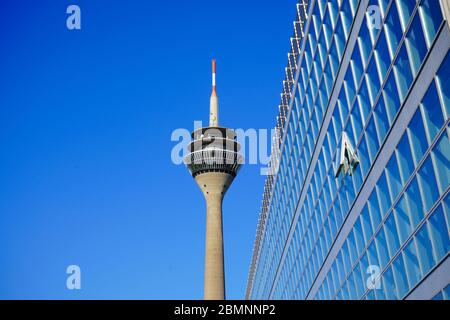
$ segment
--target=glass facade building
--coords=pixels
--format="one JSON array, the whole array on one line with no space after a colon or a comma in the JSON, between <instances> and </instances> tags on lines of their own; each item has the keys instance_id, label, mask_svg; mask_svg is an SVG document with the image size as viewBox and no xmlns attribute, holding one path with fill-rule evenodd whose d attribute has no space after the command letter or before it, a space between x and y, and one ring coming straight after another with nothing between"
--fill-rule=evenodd
<instances>
[{"instance_id":1,"label":"glass facade building","mask_svg":"<svg viewBox=\"0 0 450 320\"><path fill-rule=\"evenodd\" d=\"M299 2L280 108L269 173L266 181L246 293L246 299L450 299L450 242L449 238L450 222L450 0L310 0ZM335 176L344 132L353 146L359 162L352 174Z\"/></svg>"}]
</instances>

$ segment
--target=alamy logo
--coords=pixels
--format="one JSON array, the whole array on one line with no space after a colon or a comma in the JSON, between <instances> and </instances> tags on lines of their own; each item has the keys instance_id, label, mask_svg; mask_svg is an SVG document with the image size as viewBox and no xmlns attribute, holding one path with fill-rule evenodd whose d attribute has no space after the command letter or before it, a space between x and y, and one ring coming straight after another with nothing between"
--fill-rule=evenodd
<instances>
[{"instance_id":1,"label":"alamy logo","mask_svg":"<svg viewBox=\"0 0 450 320\"><path fill-rule=\"evenodd\" d=\"M380 267L377 265L371 265L367 268L366 273L371 275L367 278L366 283L367 289L370 290L381 289L381 281L380 277L381 271Z\"/></svg>"},{"instance_id":2,"label":"alamy logo","mask_svg":"<svg viewBox=\"0 0 450 320\"><path fill-rule=\"evenodd\" d=\"M81 288L81 270L79 266L77 265L69 265L66 270L66 273L69 274L69 275L66 281L66 285L67 289L72 290L77 289L75 290L80 290Z\"/></svg>"},{"instance_id":3,"label":"alamy logo","mask_svg":"<svg viewBox=\"0 0 450 320\"><path fill-rule=\"evenodd\" d=\"M237 140L241 147L240 153L243 155L243 159L249 164L259 164L263 166L268 166L260 169L260 174L265 175L274 174L274 172L277 168L275 161L271 158L270 149L271 143L275 136L275 129L258 129L250 128L245 130L240 128L233 130L236 134ZM179 165L183 164L185 157L189 154L188 147L191 141L191 134L189 130L182 128L178 128L173 131L171 135L171 141L177 143L172 147L171 154L171 160L175 165ZM201 121L194 121L194 130L203 127ZM208 147L213 149L216 142L214 139L208 143ZM219 160L211 158L210 161L216 162ZM205 159L196 159L202 161ZM215 130L213 128L209 130Z\"/></svg>"},{"instance_id":4,"label":"alamy logo","mask_svg":"<svg viewBox=\"0 0 450 320\"><path fill-rule=\"evenodd\" d=\"M371 29L381 29L382 25L382 21L381 10L379 6L375 5L372 5L368 7L367 12L367 20L368 28Z\"/></svg>"},{"instance_id":5,"label":"alamy logo","mask_svg":"<svg viewBox=\"0 0 450 320\"><path fill-rule=\"evenodd\" d=\"M66 13L71 15L67 16L66 25L69 30L80 30L81 28L81 10L79 6L75 5L71 5L67 7Z\"/></svg>"}]
</instances>

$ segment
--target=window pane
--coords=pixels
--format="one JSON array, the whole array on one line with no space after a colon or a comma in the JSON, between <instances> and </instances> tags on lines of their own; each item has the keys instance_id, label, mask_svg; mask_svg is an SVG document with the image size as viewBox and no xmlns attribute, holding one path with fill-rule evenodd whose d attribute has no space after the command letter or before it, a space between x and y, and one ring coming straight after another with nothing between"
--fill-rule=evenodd
<instances>
[{"instance_id":1,"label":"window pane","mask_svg":"<svg viewBox=\"0 0 450 320\"><path fill-rule=\"evenodd\" d=\"M429 211L436 201L439 195L435 176L432 165L431 157L428 157L422 167L419 171L419 184L421 189L422 201L424 205L425 211Z\"/></svg>"},{"instance_id":2,"label":"window pane","mask_svg":"<svg viewBox=\"0 0 450 320\"><path fill-rule=\"evenodd\" d=\"M412 159L411 148L409 143L407 134L405 133L401 139L398 145L397 150L397 155L398 163L401 173L403 184L409 179L414 170L414 164Z\"/></svg>"},{"instance_id":3,"label":"window pane","mask_svg":"<svg viewBox=\"0 0 450 320\"><path fill-rule=\"evenodd\" d=\"M374 242L373 240L368 249L368 253L369 265L372 265L379 266L378 256L377 253L375 240Z\"/></svg>"},{"instance_id":4,"label":"window pane","mask_svg":"<svg viewBox=\"0 0 450 320\"><path fill-rule=\"evenodd\" d=\"M443 110L445 110L446 114L446 120L450 115L450 84L449 86L450 80L450 51L449 51L446 56L437 74L438 78L439 87L442 94L443 104Z\"/></svg>"},{"instance_id":5,"label":"window pane","mask_svg":"<svg viewBox=\"0 0 450 320\"><path fill-rule=\"evenodd\" d=\"M448 128L443 134L435 146L432 153L436 166L435 165L436 170L436 174L438 178L439 184L440 194L444 193L450 183L450 144L448 132Z\"/></svg>"},{"instance_id":6,"label":"window pane","mask_svg":"<svg viewBox=\"0 0 450 320\"><path fill-rule=\"evenodd\" d=\"M390 268L384 273L382 280L384 289L384 294L387 300L396 300L397 298L397 294L395 288L394 278L393 276L392 267L388 267Z\"/></svg>"},{"instance_id":7,"label":"window pane","mask_svg":"<svg viewBox=\"0 0 450 320\"><path fill-rule=\"evenodd\" d=\"M389 260L389 254L387 245L385 232L382 228L377 235L376 238L376 243L380 265L381 268L384 268L387 264Z\"/></svg>"},{"instance_id":8,"label":"window pane","mask_svg":"<svg viewBox=\"0 0 450 320\"><path fill-rule=\"evenodd\" d=\"M434 266L435 262L432 253L432 247L427 226L424 224L418 232L415 237L418 253L419 261L421 266L422 274L426 275L425 274Z\"/></svg>"},{"instance_id":9,"label":"window pane","mask_svg":"<svg viewBox=\"0 0 450 320\"><path fill-rule=\"evenodd\" d=\"M358 100L360 105L362 117L363 117L363 121L364 125L367 123L367 119L371 109L371 106L368 91L367 86L365 82L363 82L361 86L361 88L358 95Z\"/></svg>"},{"instance_id":10,"label":"window pane","mask_svg":"<svg viewBox=\"0 0 450 320\"><path fill-rule=\"evenodd\" d=\"M382 213L383 218L391 206L391 202L390 200L388 188L385 174L383 173L378 182L376 187L381 211Z\"/></svg>"},{"instance_id":11,"label":"window pane","mask_svg":"<svg viewBox=\"0 0 450 320\"><path fill-rule=\"evenodd\" d=\"M405 31L410 18L414 9L415 5L415 1L407 0L396 0L397 6L398 4L398 9L400 13L400 17L401 17L403 31Z\"/></svg>"},{"instance_id":12,"label":"window pane","mask_svg":"<svg viewBox=\"0 0 450 320\"><path fill-rule=\"evenodd\" d=\"M405 196L403 196L397 205L395 209L395 215L399 232L400 239L401 243L404 243L407 238L408 238L412 231L412 228L409 216L409 209L408 209L406 200Z\"/></svg>"},{"instance_id":13,"label":"window pane","mask_svg":"<svg viewBox=\"0 0 450 320\"><path fill-rule=\"evenodd\" d=\"M444 297L446 300L450 300L450 285L447 285L444 289L443 291L444 295Z\"/></svg>"},{"instance_id":14,"label":"window pane","mask_svg":"<svg viewBox=\"0 0 450 320\"><path fill-rule=\"evenodd\" d=\"M351 116L353 126L354 134L354 140L357 141L358 141L362 130L362 118L358 107L356 103L352 111Z\"/></svg>"},{"instance_id":15,"label":"window pane","mask_svg":"<svg viewBox=\"0 0 450 320\"><path fill-rule=\"evenodd\" d=\"M402 299L407 292L408 290L408 284L406 276L404 263L402 255L399 255L393 263L393 267L395 283L396 284L397 294L399 299Z\"/></svg>"},{"instance_id":16,"label":"window pane","mask_svg":"<svg viewBox=\"0 0 450 320\"><path fill-rule=\"evenodd\" d=\"M354 81L355 87L358 87L361 78L363 73L363 67L361 58L359 50L355 49L352 56L351 61L351 67L353 74Z\"/></svg>"},{"instance_id":17,"label":"window pane","mask_svg":"<svg viewBox=\"0 0 450 320\"><path fill-rule=\"evenodd\" d=\"M395 5L391 5L391 7L385 22L385 30L389 44L391 57L391 60L393 60L399 44L402 37L402 31L400 27L399 29L400 22L397 9Z\"/></svg>"},{"instance_id":18,"label":"window pane","mask_svg":"<svg viewBox=\"0 0 450 320\"><path fill-rule=\"evenodd\" d=\"M374 189L368 201L368 205L371 218L372 225L372 229L375 231L377 229L381 222L382 218L378 201L376 190Z\"/></svg>"},{"instance_id":19,"label":"window pane","mask_svg":"<svg viewBox=\"0 0 450 320\"><path fill-rule=\"evenodd\" d=\"M443 300L443 294L444 293L440 292L439 293L435 295L432 299L432 300L436 301Z\"/></svg>"},{"instance_id":20,"label":"window pane","mask_svg":"<svg viewBox=\"0 0 450 320\"><path fill-rule=\"evenodd\" d=\"M443 19L442 14L440 7L439 1L433 0L423 0L419 8L421 17L424 23L424 27L426 34L429 47L434 39L440 25Z\"/></svg>"},{"instance_id":21,"label":"window pane","mask_svg":"<svg viewBox=\"0 0 450 320\"><path fill-rule=\"evenodd\" d=\"M408 200L409 210L413 229L417 228L416 227L424 217L424 210L422 202L419 195L420 195L419 187L417 181L416 176L411 182L406 191L406 196Z\"/></svg>"},{"instance_id":22,"label":"window pane","mask_svg":"<svg viewBox=\"0 0 450 320\"><path fill-rule=\"evenodd\" d=\"M408 245L405 247L404 252L404 257L406 270L407 272L408 280L410 288L411 288L420 280L422 276L419 263L417 256L418 256L417 253L414 241L410 241Z\"/></svg>"},{"instance_id":23,"label":"window pane","mask_svg":"<svg viewBox=\"0 0 450 320\"><path fill-rule=\"evenodd\" d=\"M367 206L365 206L361 214L362 223L364 232L365 243L367 244L372 236L373 234L373 230L371 226L371 224L369 212Z\"/></svg>"},{"instance_id":24,"label":"window pane","mask_svg":"<svg viewBox=\"0 0 450 320\"><path fill-rule=\"evenodd\" d=\"M382 144L386 136L387 132L389 129L389 122L387 116L385 105L383 99L380 99L377 105L374 110L377 129L378 134L379 144Z\"/></svg>"},{"instance_id":25,"label":"window pane","mask_svg":"<svg viewBox=\"0 0 450 320\"><path fill-rule=\"evenodd\" d=\"M442 206L439 206L431 216L429 219L429 223L431 234L432 239L434 256L436 261L439 261L449 252L450 248L449 232L447 229L446 223L443 211Z\"/></svg>"},{"instance_id":26,"label":"window pane","mask_svg":"<svg viewBox=\"0 0 450 320\"><path fill-rule=\"evenodd\" d=\"M376 98L380 89L380 82L377 70L375 59L372 57L370 64L367 71L366 76L367 85L370 91L370 106L373 106ZM367 100L367 103L369 103L369 100Z\"/></svg>"},{"instance_id":27,"label":"window pane","mask_svg":"<svg viewBox=\"0 0 450 320\"><path fill-rule=\"evenodd\" d=\"M375 53L378 69L380 79L383 81L385 77L390 64L390 60L387 43L386 41L386 37L384 33L382 33L378 41L375 51Z\"/></svg>"},{"instance_id":28,"label":"window pane","mask_svg":"<svg viewBox=\"0 0 450 320\"><path fill-rule=\"evenodd\" d=\"M386 237L387 239L390 256L391 258L394 256L398 249L400 245L398 235L395 218L393 212L388 218L386 221L385 226Z\"/></svg>"},{"instance_id":29,"label":"window pane","mask_svg":"<svg viewBox=\"0 0 450 320\"><path fill-rule=\"evenodd\" d=\"M366 66L367 68L369 55L372 49L372 45L367 24L364 23L361 27L359 36L358 38L359 48L361 52L361 57L363 61L365 68Z\"/></svg>"},{"instance_id":30,"label":"window pane","mask_svg":"<svg viewBox=\"0 0 450 320\"><path fill-rule=\"evenodd\" d=\"M399 170L395 153L393 153L390 160L387 165L386 172L387 174L391 199L391 203L395 201L402 188L402 182L401 184L400 174Z\"/></svg>"},{"instance_id":31,"label":"window pane","mask_svg":"<svg viewBox=\"0 0 450 320\"><path fill-rule=\"evenodd\" d=\"M370 163L369 160L367 147L365 139L362 139L360 144L358 148L358 152L360 163L360 165L364 174L364 176L367 174L370 167Z\"/></svg>"},{"instance_id":32,"label":"window pane","mask_svg":"<svg viewBox=\"0 0 450 320\"><path fill-rule=\"evenodd\" d=\"M354 264L358 258L358 255L356 245L356 240L354 234L354 230L352 230L347 239L348 246L349 248L352 264Z\"/></svg>"},{"instance_id":33,"label":"window pane","mask_svg":"<svg viewBox=\"0 0 450 320\"><path fill-rule=\"evenodd\" d=\"M371 117L371 118L368 125L366 129L366 133L365 135L366 137L369 150L370 157L371 163L373 162L377 153L379 149L377 134L375 126L374 117Z\"/></svg>"},{"instance_id":34,"label":"window pane","mask_svg":"<svg viewBox=\"0 0 450 320\"><path fill-rule=\"evenodd\" d=\"M428 134L430 144L434 139L439 131L442 127L444 123L444 119L442 113L439 102L439 99L435 83L433 81L430 86L422 102L422 107L424 118L424 122L426 126Z\"/></svg>"},{"instance_id":35,"label":"window pane","mask_svg":"<svg viewBox=\"0 0 450 320\"><path fill-rule=\"evenodd\" d=\"M421 115L419 110L417 110L414 116L409 125L408 134L410 139L410 143L414 150L413 155L415 162L416 167L420 162L428 147L425 131Z\"/></svg>"},{"instance_id":36,"label":"window pane","mask_svg":"<svg viewBox=\"0 0 450 320\"><path fill-rule=\"evenodd\" d=\"M389 116L389 120L391 124L392 124L400 107L399 92L398 93L396 82L395 84L394 72L391 72L386 83L383 91L383 95L387 112Z\"/></svg>"},{"instance_id":37,"label":"window pane","mask_svg":"<svg viewBox=\"0 0 450 320\"><path fill-rule=\"evenodd\" d=\"M424 58L427 52L427 49L420 21L419 15L416 15L414 19L406 37L406 43L411 61L412 68L415 75L417 74Z\"/></svg>"},{"instance_id":38,"label":"window pane","mask_svg":"<svg viewBox=\"0 0 450 320\"><path fill-rule=\"evenodd\" d=\"M362 230L361 219L359 218L355 224L354 227L354 233L355 235L358 252L358 255L360 255L365 247L363 231Z\"/></svg>"},{"instance_id":39,"label":"window pane","mask_svg":"<svg viewBox=\"0 0 450 320\"><path fill-rule=\"evenodd\" d=\"M349 68L347 71L345 79L345 89L347 100L348 105L351 106L356 93L354 83L352 77L351 69Z\"/></svg>"},{"instance_id":40,"label":"window pane","mask_svg":"<svg viewBox=\"0 0 450 320\"><path fill-rule=\"evenodd\" d=\"M394 67L395 74L400 97L401 97L401 101L405 100L407 94L413 78L412 75L410 65L406 51L405 46L402 46L396 60Z\"/></svg>"}]
</instances>

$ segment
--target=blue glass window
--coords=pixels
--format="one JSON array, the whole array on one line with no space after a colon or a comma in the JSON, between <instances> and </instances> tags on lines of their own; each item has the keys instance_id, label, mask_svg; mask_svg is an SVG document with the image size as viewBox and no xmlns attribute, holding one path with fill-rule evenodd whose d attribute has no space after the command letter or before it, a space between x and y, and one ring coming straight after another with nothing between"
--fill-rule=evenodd
<instances>
[{"instance_id":1,"label":"blue glass window","mask_svg":"<svg viewBox=\"0 0 450 320\"><path fill-rule=\"evenodd\" d=\"M403 34L401 28L399 28L400 22L397 9L395 5L391 5L388 15L385 22L385 30L389 44L390 52L391 56L391 60L393 60ZM411 0L406 0L409 1Z\"/></svg>"},{"instance_id":2,"label":"blue glass window","mask_svg":"<svg viewBox=\"0 0 450 320\"><path fill-rule=\"evenodd\" d=\"M412 232L412 228L409 216L409 210L407 205L407 201L404 195L399 202L394 210L398 228L399 234L399 236L401 243L404 243L411 233Z\"/></svg>"},{"instance_id":3,"label":"blue glass window","mask_svg":"<svg viewBox=\"0 0 450 320\"><path fill-rule=\"evenodd\" d=\"M347 118L348 114L349 111L347 102L345 97L345 93L344 90L341 90L340 95L338 101L338 108L340 112L341 123L342 127L344 125Z\"/></svg>"},{"instance_id":4,"label":"blue glass window","mask_svg":"<svg viewBox=\"0 0 450 320\"><path fill-rule=\"evenodd\" d=\"M388 187L385 174L383 173L381 177L380 177L376 187L381 211L382 212L382 216L384 217L391 206L391 203L388 190L389 190Z\"/></svg>"},{"instance_id":5,"label":"blue glass window","mask_svg":"<svg viewBox=\"0 0 450 320\"><path fill-rule=\"evenodd\" d=\"M351 270L352 264L351 262L348 248L345 243L344 244L341 251L342 251L342 255L345 267L346 273L347 273Z\"/></svg>"},{"instance_id":6,"label":"blue glass window","mask_svg":"<svg viewBox=\"0 0 450 320\"><path fill-rule=\"evenodd\" d=\"M422 167L419 171L419 184L421 188L422 201L425 209L425 211L429 211L436 201L439 195L437 186L436 182L436 178L434 173L432 163L430 155L424 163Z\"/></svg>"},{"instance_id":7,"label":"blue glass window","mask_svg":"<svg viewBox=\"0 0 450 320\"><path fill-rule=\"evenodd\" d=\"M414 74L417 75L418 71L427 52L427 49L423 32L421 27L419 15L416 15L413 21L409 31L406 37L406 43L410 57Z\"/></svg>"},{"instance_id":8,"label":"blue glass window","mask_svg":"<svg viewBox=\"0 0 450 320\"><path fill-rule=\"evenodd\" d=\"M450 143L448 133L448 128L443 134L435 146L433 150L433 158L435 161L436 174L439 181L439 185L440 193L444 193L450 183Z\"/></svg>"},{"instance_id":9,"label":"blue glass window","mask_svg":"<svg viewBox=\"0 0 450 320\"><path fill-rule=\"evenodd\" d=\"M377 196L375 188L372 192L371 196L369 197L368 204L370 215L371 216L372 228L375 231L377 229L381 222L382 218L378 201Z\"/></svg>"},{"instance_id":10,"label":"blue glass window","mask_svg":"<svg viewBox=\"0 0 450 320\"><path fill-rule=\"evenodd\" d=\"M377 250L376 249L376 245L375 241L372 241L368 249L368 254L369 264L379 266L380 264L378 260Z\"/></svg>"},{"instance_id":11,"label":"blue glass window","mask_svg":"<svg viewBox=\"0 0 450 320\"><path fill-rule=\"evenodd\" d=\"M446 300L450 300L450 285L447 285L444 289L443 291L444 295L444 297Z\"/></svg>"},{"instance_id":12,"label":"blue glass window","mask_svg":"<svg viewBox=\"0 0 450 320\"><path fill-rule=\"evenodd\" d=\"M353 229L354 231L356 242L357 247L358 251L358 255L360 255L365 247L364 237L360 218L358 218L355 224Z\"/></svg>"},{"instance_id":13,"label":"blue glass window","mask_svg":"<svg viewBox=\"0 0 450 320\"><path fill-rule=\"evenodd\" d=\"M416 177L411 181L411 182L406 191L406 196L408 200L409 209L412 225L414 229L424 217L424 210L422 202L420 196L420 192Z\"/></svg>"},{"instance_id":14,"label":"blue glass window","mask_svg":"<svg viewBox=\"0 0 450 320\"><path fill-rule=\"evenodd\" d=\"M378 74L375 59L376 58L372 58L367 71L366 76L367 81L367 85L370 91L370 100L371 106L374 105L375 101L376 98L380 89L380 82ZM369 100L367 100L367 103L369 103Z\"/></svg>"},{"instance_id":15,"label":"blue glass window","mask_svg":"<svg viewBox=\"0 0 450 320\"><path fill-rule=\"evenodd\" d=\"M365 139L362 139L360 144L358 148L358 154L360 162L360 165L364 174L364 176L367 175L370 165L368 154L367 145Z\"/></svg>"},{"instance_id":16,"label":"blue glass window","mask_svg":"<svg viewBox=\"0 0 450 320\"><path fill-rule=\"evenodd\" d=\"M432 246L427 226L428 225L424 224L417 233L415 237L416 244L418 252L419 262L421 267L422 273L424 275L434 266L435 262L432 252Z\"/></svg>"},{"instance_id":17,"label":"blue glass window","mask_svg":"<svg viewBox=\"0 0 450 320\"><path fill-rule=\"evenodd\" d=\"M358 292L358 298L361 298L362 294L365 292L366 284L367 273L366 272L369 265L369 262L367 254L364 254L359 264L359 269L357 266L354 271L355 275L355 279Z\"/></svg>"},{"instance_id":18,"label":"blue glass window","mask_svg":"<svg viewBox=\"0 0 450 320\"><path fill-rule=\"evenodd\" d=\"M423 100L422 104L422 108L424 117L424 121L426 125L427 130L430 144L433 141L437 134L444 124L444 120L441 109L439 106L439 99L435 83L432 82Z\"/></svg>"},{"instance_id":19,"label":"blue glass window","mask_svg":"<svg viewBox=\"0 0 450 320\"><path fill-rule=\"evenodd\" d=\"M351 13L350 2L348 1L343 1L341 7L341 18L345 32L346 37L348 37L349 34L352 21L352 17Z\"/></svg>"},{"instance_id":20,"label":"blue glass window","mask_svg":"<svg viewBox=\"0 0 450 320\"><path fill-rule=\"evenodd\" d=\"M439 261L449 252L450 248L449 231L448 231L442 206L439 206L431 216L429 219L429 223L430 231L432 239L434 256L436 261Z\"/></svg>"},{"instance_id":21,"label":"blue glass window","mask_svg":"<svg viewBox=\"0 0 450 320\"><path fill-rule=\"evenodd\" d=\"M417 110L409 125L408 134L410 139L410 143L413 148L413 154L415 166L420 162L428 147L426 139L426 135L421 115L419 110Z\"/></svg>"},{"instance_id":22,"label":"blue glass window","mask_svg":"<svg viewBox=\"0 0 450 320\"><path fill-rule=\"evenodd\" d=\"M358 141L361 134L362 128L362 121L358 106L357 105L353 108L351 116L353 127L354 141Z\"/></svg>"},{"instance_id":23,"label":"blue glass window","mask_svg":"<svg viewBox=\"0 0 450 320\"><path fill-rule=\"evenodd\" d=\"M384 97L386 109L389 116L389 120L391 124L393 122L400 107L399 93L398 93L396 84L395 83L394 73L392 72L391 72L385 85L383 97Z\"/></svg>"},{"instance_id":24,"label":"blue glass window","mask_svg":"<svg viewBox=\"0 0 450 320\"><path fill-rule=\"evenodd\" d=\"M373 230L371 225L370 216L367 206L366 205L361 213L361 215L362 223L364 231L364 235L365 243L368 243L369 239L371 238L373 234Z\"/></svg>"},{"instance_id":25,"label":"blue glass window","mask_svg":"<svg viewBox=\"0 0 450 320\"><path fill-rule=\"evenodd\" d=\"M383 15L384 17L386 14L387 10L390 0L378 0L379 4L380 5L382 9Z\"/></svg>"},{"instance_id":26,"label":"blue glass window","mask_svg":"<svg viewBox=\"0 0 450 320\"><path fill-rule=\"evenodd\" d=\"M394 276L393 277L392 267L389 267L384 274L382 279L384 290L384 294L387 300L395 300L397 299L397 295L395 287Z\"/></svg>"},{"instance_id":27,"label":"blue glass window","mask_svg":"<svg viewBox=\"0 0 450 320\"><path fill-rule=\"evenodd\" d=\"M415 1L407 0L396 0L397 3L401 18L403 31L405 31L410 18L414 9L415 5Z\"/></svg>"},{"instance_id":28,"label":"blue glass window","mask_svg":"<svg viewBox=\"0 0 450 320\"><path fill-rule=\"evenodd\" d=\"M440 292L439 293L435 295L432 299L433 301L437 301L445 299L443 298L443 294L444 293Z\"/></svg>"},{"instance_id":29,"label":"blue glass window","mask_svg":"<svg viewBox=\"0 0 450 320\"><path fill-rule=\"evenodd\" d=\"M413 78L405 46L403 45L397 57L394 67L395 74L400 96L402 101L404 101L408 92L410 86L412 82Z\"/></svg>"},{"instance_id":30,"label":"blue glass window","mask_svg":"<svg viewBox=\"0 0 450 320\"><path fill-rule=\"evenodd\" d=\"M404 297L408 290L408 284L406 276L405 268L403 259L402 255L399 255L393 263L393 266L394 276L397 292L398 298L400 299Z\"/></svg>"},{"instance_id":31,"label":"blue glass window","mask_svg":"<svg viewBox=\"0 0 450 320\"><path fill-rule=\"evenodd\" d=\"M390 256L391 258L394 256L398 249L400 245L398 235L395 218L393 212L388 218L386 221L384 228L385 228L386 238L387 239Z\"/></svg>"},{"instance_id":32,"label":"blue glass window","mask_svg":"<svg viewBox=\"0 0 450 320\"><path fill-rule=\"evenodd\" d=\"M347 71L345 79L345 88L347 100L348 105L351 106L356 93L354 83L352 79L352 75L350 67Z\"/></svg>"},{"instance_id":33,"label":"blue glass window","mask_svg":"<svg viewBox=\"0 0 450 320\"><path fill-rule=\"evenodd\" d=\"M389 253L387 244L386 239L386 237L384 229L380 229L376 237L376 243L380 265L381 268L384 268L387 264L389 260Z\"/></svg>"},{"instance_id":34,"label":"blue glass window","mask_svg":"<svg viewBox=\"0 0 450 320\"><path fill-rule=\"evenodd\" d=\"M374 110L375 117L377 130L378 134L379 144L382 144L390 127L385 106L383 99L380 99Z\"/></svg>"},{"instance_id":35,"label":"blue glass window","mask_svg":"<svg viewBox=\"0 0 450 320\"><path fill-rule=\"evenodd\" d=\"M347 239L351 260L353 263L358 259L358 255L357 251L355 235L354 236L355 231L353 230L352 230L349 235Z\"/></svg>"},{"instance_id":36,"label":"blue glass window","mask_svg":"<svg viewBox=\"0 0 450 320\"><path fill-rule=\"evenodd\" d=\"M368 91L367 87L365 82L363 82L361 86L361 88L358 95L358 100L361 110L362 117L364 125L366 124L369 113L370 113L371 107Z\"/></svg>"},{"instance_id":37,"label":"blue glass window","mask_svg":"<svg viewBox=\"0 0 450 320\"><path fill-rule=\"evenodd\" d=\"M361 27L359 36L358 38L359 48L361 52L361 57L363 60L364 66L367 67L368 63L369 55L372 49L372 45L368 28L367 24L363 24Z\"/></svg>"},{"instance_id":38,"label":"blue glass window","mask_svg":"<svg viewBox=\"0 0 450 320\"><path fill-rule=\"evenodd\" d=\"M441 25L443 18L442 13L440 7L439 1L431 0L423 0L419 8L425 27L424 27L427 38L428 44L430 47L435 37L439 27Z\"/></svg>"},{"instance_id":39,"label":"blue glass window","mask_svg":"<svg viewBox=\"0 0 450 320\"><path fill-rule=\"evenodd\" d=\"M354 280L354 273L352 273L350 277L349 277L347 281L348 285L349 299L351 300L355 300L359 297L357 297L357 293Z\"/></svg>"},{"instance_id":40,"label":"blue glass window","mask_svg":"<svg viewBox=\"0 0 450 320\"><path fill-rule=\"evenodd\" d=\"M442 94L443 101L443 109L445 110L446 114L446 120L450 115L450 84L449 86L450 80L450 50L443 61L437 75L439 84L440 90Z\"/></svg>"},{"instance_id":41,"label":"blue glass window","mask_svg":"<svg viewBox=\"0 0 450 320\"><path fill-rule=\"evenodd\" d=\"M401 173L403 185L408 180L414 170L414 164L412 158L411 149L406 132L401 139L397 147L397 155L398 163Z\"/></svg>"},{"instance_id":42,"label":"blue glass window","mask_svg":"<svg viewBox=\"0 0 450 320\"><path fill-rule=\"evenodd\" d=\"M450 231L450 193L445 197L444 202L445 211L446 213L447 227Z\"/></svg>"},{"instance_id":43,"label":"blue glass window","mask_svg":"<svg viewBox=\"0 0 450 320\"><path fill-rule=\"evenodd\" d=\"M387 43L386 41L386 37L384 33L382 33L379 39L375 50L375 54L377 62L378 69L381 82L383 82L390 64L390 60Z\"/></svg>"},{"instance_id":44,"label":"blue glass window","mask_svg":"<svg viewBox=\"0 0 450 320\"><path fill-rule=\"evenodd\" d=\"M334 38L336 45L338 56L335 56L336 60L340 60L342 58L344 51L346 38L342 23L343 22L338 22L335 33Z\"/></svg>"},{"instance_id":45,"label":"blue glass window","mask_svg":"<svg viewBox=\"0 0 450 320\"><path fill-rule=\"evenodd\" d=\"M411 288L416 285L416 284L421 278L422 277L419 263L417 256L418 257L414 241L410 241L407 245L404 250L404 255L405 265L407 273L409 285L410 289Z\"/></svg>"},{"instance_id":46,"label":"blue glass window","mask_svg":"<svg viewBox=\"0 0 450 320\"><path fill-rule=\"evenodd\" d=\"M400 172L397 163L397 161L395 153L393 153L389 162L388 162L386 170L389 183L389 187L391 199L391 202L394 202L402 188L402 185L400 177Z\"/></svg>"},{"instance_id":47,"label":"blue glass window","mask_svg":"<svg viewBox=\"0 0 450 320\"><path fill-rule=\"evenodd\" d=\"M351 60L352 72L353 70L354 86L358 88L363 72L363 67L361 58L359 50L354 50L353 53Z\"/></svg>"}]
</instances>

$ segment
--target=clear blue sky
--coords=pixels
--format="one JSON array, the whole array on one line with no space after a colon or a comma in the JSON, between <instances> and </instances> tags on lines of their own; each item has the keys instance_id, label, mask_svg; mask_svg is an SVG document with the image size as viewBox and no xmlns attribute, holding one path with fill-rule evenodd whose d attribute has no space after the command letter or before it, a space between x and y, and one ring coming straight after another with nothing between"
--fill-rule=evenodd
<instances>
[{"instance_id":1,"label":"clear blue sky","mask_svg":"<svg viewBox=\"0 0 450 320\"><path fill-rule=\"evenodd\" d=\"M210 59L218 58L218 85L221 124L235 128L270 128L274 126L295 13L295 0L283 1L230 0L226 1L161 1L45 0L35 1L1 0L0 8L0 298L83 299L102 298L147 299L201 299L203 294L205 207L201 193L185 167L174 165L171 160L171 132L177 128L192 129L194 120L207 121L210 89ZM264 181L256 165L243 167L226 197L224 207L226 282L228 298L241 299L244 295ZM71 4L79 4L82 14L82 30L70 32L66 27L66 7ZM79 292L66 290L66 266L78 264L82 271L82 288Z\"/></svg>"}]
</instances>

